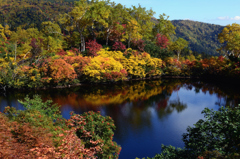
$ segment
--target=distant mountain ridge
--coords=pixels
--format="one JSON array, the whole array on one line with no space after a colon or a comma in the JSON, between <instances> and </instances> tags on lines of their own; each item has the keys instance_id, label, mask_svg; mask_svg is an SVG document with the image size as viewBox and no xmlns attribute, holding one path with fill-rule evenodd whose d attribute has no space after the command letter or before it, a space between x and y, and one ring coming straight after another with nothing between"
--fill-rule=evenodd
<instances>
[{"instance_id":1,"label":"distant mountain ridge","mask_svg":"<svg viewBox=\"0 0 240 159\"><path fill-rule=\"evenodd\" d=\"M176 27L176 31L175 29L176 34L171 39L175 40L179 37L183 38L189 42L189 48L193 51L200 53L204 52L204 53L212 55L216 55L219 53L215 50L221 47L221 45L218 40L217 38L219 33L223 30L224 26L217 25L200 22L188 20L171 20L172 24Z\"/></svg>"}]
</instances>

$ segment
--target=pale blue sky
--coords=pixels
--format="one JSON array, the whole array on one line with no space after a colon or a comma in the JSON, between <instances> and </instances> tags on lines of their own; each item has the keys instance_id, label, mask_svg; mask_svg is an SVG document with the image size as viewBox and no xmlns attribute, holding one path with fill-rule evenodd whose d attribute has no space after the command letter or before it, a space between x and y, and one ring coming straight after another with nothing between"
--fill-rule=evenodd
<instances>
[{"instance_id":1,"label":"pale blue sky","mask_svg":"<svg viewBox=\"0 0 240 159\"><path fill-rule=\"evenodd\" d=\"M127 6L125 7L130 7L133 5L137 7L139 3L142 7L146 7L146 9L148 9L153 8L151 9L157 13L153 16L157 18L158 18L159 14L165 13L169 16L170 16L169 20L187 19L197 21L213 24L224 25L224 26L228 24L236 23L240 24L240 0L110 0L120 4Z\"/></svg>"}]
</instances>

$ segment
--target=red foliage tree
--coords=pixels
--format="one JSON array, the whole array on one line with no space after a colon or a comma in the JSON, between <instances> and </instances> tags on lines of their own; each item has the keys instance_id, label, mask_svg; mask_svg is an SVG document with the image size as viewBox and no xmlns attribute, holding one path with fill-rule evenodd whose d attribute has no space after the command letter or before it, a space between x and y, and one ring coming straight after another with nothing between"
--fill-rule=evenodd
<instances>
[{"instance_id":1,"label":"red foliage tree","mask_svg":"<svg viewBox=\"0 0 240 159\"><path fill-rule=\"evenodd\" d=\"M123 29L121 28L123 28L127 27L126 26L126 24L122 24L122 27L120 27L114 26L112 30L111 29L111 33L109 37L109 40L113 42L120 41L121 41L122 38L125 33L123 30Z\"/></svg>"},{"instance_id":2,"label":"red foliage tree","mask_svg":"<svg viewBox=\"0 0 240 159\"><path fill-rule=\"evenodd\" d=\"M101 47L102 49L102 45L97 43L96 40L88 40L90 41L86 42L86 49L88 49L88 55L91 56L97 56L97 52L100 51Z\"/></svg>"},{"instance_id":3,"label":"red foliage tree","mask_svg":"<svg viewBox=\"0 0 240 159\"><path fill-rule=\"evenodd\" d=\"M116 41L112 47L113 50L117 51L118 50L122 51L126 50L126 46L121 42Z\"/></svg>"},{"instance_id":4,"label":"red foliage tree","mask_svg":"<svg viewBox=\"0 0 240 159\"><path fill-rule=\"evenodd\" d=\"M57 55L63 56L68 54L67 53L67 52L61 49L62 50L58 50Z\"/></svg>"},{"instance_id":5,"label":"red foliage tree","mask_svg":"<svg viewBox=\"0 0 240 159\"><path fill-rule=\"evenodd\" d=\"M54 146L51 137L52 135L47 131L43 128L39 127L38 128L31 126L27 123L20 124L17 122L10 122L8 118L1 114L0 115L0 158L37 158L37 155L41 155L41 157L52 158L57 154L54 150ZM38 154L32 149L36 148L40 150L41 152L44 148L46 150L44 153Z\"/></svg>"},{"instance_id":6,"label":"red foliage tree","mask_svg":"<svg viewBox=\"0 0 240 159\"><path fill-rule=\"evenodd\" d=\"M142 52L144 52L145 43L144 45L144 43L145 41L141 39L139 40L133 40L132 42L134 49L136 49Z\"/></svg>"},{"instance_id":7,"label":"red foliage tree","mask_svg":"<svg viewBox=\"0 0 240 159\"><path fill-rule=\"evenodd\" d=\"M161 48L166 48L170 43L169 44L169 39L164 35L162 35L158 33L156 36L157 40L156 38L156 45L160 47Z\"/></svg>"},{"instance_id":8,"label":"red foliage tree","mask_svg":"<svg viewBox=\"0 0 240 159\"><path fill-rule=\"evenodd\" d=\"M81 139L76 136L77 129L73 127L69 130L65 130L62 134L57 134L62 139L59 146L55 147L52 138L53 135L50 133L48 129L39 127L32 126L28 123L24 123L12 122L4 115L0 111L0 158L60 158L69 158L90 159L96 158L96 153L101 153L103 145L100 144L96 141L90 141L95 147L86 148L82 142ZM90 134L90 132L86 132L86 134Z\"/></svg>"}]
</instances>

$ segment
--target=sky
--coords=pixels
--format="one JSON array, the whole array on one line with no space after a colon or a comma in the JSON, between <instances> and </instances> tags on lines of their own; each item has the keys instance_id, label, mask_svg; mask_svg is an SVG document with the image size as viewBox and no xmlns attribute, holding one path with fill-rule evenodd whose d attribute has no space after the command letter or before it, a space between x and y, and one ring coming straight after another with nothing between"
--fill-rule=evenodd
<instances>
[{"instance_id":1,"label":"sky","mask_svg":"<svg viewBox=\"0 0 240 159\"><path fill-rule=\"evenodd\" d=\"M145 7L147 10L152 9L152 10L157 13L153 16L157 18L158 18L160 14L164 13L169 16L169 20L189 20L203 22L207 23L220 25L225 26L229 24L236 23L240 24L240 0L110 0L120 4L124 5L129 8L133 5L136 6L141 5L141 7Z\"/></svg>"}]
</instances>

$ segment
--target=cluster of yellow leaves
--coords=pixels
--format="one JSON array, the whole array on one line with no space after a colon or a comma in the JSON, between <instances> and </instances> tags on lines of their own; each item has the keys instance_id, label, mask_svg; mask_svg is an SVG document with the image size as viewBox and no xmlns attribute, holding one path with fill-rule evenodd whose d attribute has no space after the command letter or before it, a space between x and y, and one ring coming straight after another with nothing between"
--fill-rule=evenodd
<instances>
[{"instance_id":1,"label":"cluster of yellow leaves","mask_svg":"<svg viewBox=\"0 0 240 159\"><path fill-rule=\"evenodd\" d=\"M134 77L143 78L147 76L147 75L152 76L161 75L162 60L157 58L152 58L149 54L145 52L141 54L134 54L134 50L128 49L127 52L128 53L130 52L131 54L129 58L126 58L122 52L120 51L109 51L102 49L98 52L99 57L100 56L105 57L111 57L118 61L122 64L124 68L127 72L129 76Z\"/></svg>"},{"instance_id":2,"label":"cluster of yellow leaves","mask_svg":"<svg viewBox=\"0 0 240 159\"><path fill-rule=\"evenodd\" d=\"M233 25L227 25L218 36L219 42L224 44L219 50L226 50L228 53L232 53L233 55L238 56L240 55L240 42L239 44L240 36L240 25L235 23L231 24Z\"/></svg>"},{"instance_id":3,"label":"cluster of yellow leaves","mask_svg":"<svg viewBox=\"0 0 240 159\"><path fill-rule=\"evenodd\" d=\"M21 68L22 67L18 67L16 62L15 62L14 58L10 57L9 58L1 59L0 60L0 84L6 84L7 81L9 83L7 84L13 85L17 87L20 87L24 85L24 82L20 80L26 76L24 72Z\"/></svg>"},{"instance_id":4,"label":"cluster of yellow leaves","mask_svg":"<svg viewBox=\"0 0 240 159\"><path fill-rule=\"evenodd\" d=\"M74 52L70 51L67 51L67 55L65 56L71 56L72 57L76 56Z\"/></svg>"},{"instance_id":5,"label":"cluster of yellow leaves","mask_svg":"<svg viewBox=\"0 0 240 159\"><path fill-rule=\"evenodd\" d=\"M111 73L109 74L115 73L119 73L124 69L121 63L115 60L114 58L110 57L105 57L97 56L92 58L90 63L83 68L83 74L85 75L92 80L105 80L103 75L107 73ZM122 80L126 79L126 78L123 73L121 77L121 78L115 80Z\"/></svg>"},{"instance_id":6,"label":"cluster of yellow leaves","mask_svg":"<svg viewBox=\"0 0 240 159\"><path fill-rule=\"evenodd\" d=\"M111 57L118 61L120 61L120 60L125 58L125 57L121 51L109 51L106 49L102 49L98 52L97 53L98 55L102 57Z\"/></svg>"},{"instance_id":7,"label":"cluster of yellow leaves","mask_svg":"<svg viewBox=\"0 0 240 159\"><path fill-rule=\"evenodd\" d=\"M22 69L21 69L24 73L25 75L29 77L30 81L31 81L35 82L36 80L41 78L40 72L39 69L27 66L22 66Z\"/></svg>"},{"instance_id":8,"label":"cluster of yellow leaves","mask_svg":"<svg viewBox=\"0 0 240 159\"><path fill-rule=\"evenodd\" d=\"M2 70L7 68L9 64L9 62L3 58L0 58L0 69L2 69Z\"/></svg>"},{"instance_id":9,"label":"cluster of yellow leaves","mask_svg":"<svg viewBox=\"0 0 240 159\"><path fill-rule=\"evenodd\" d=\"M127 70L128 74L132 76L133 77L138 77L143 78L147 76L147 75L151 76L152 75L161 75L161 71L160 70L162 66L162 60L160 59L155 58L151 58L149 54L147 53L141 53L143 54L135 55L131 55L128 60L127 58L126 58L121 61L123 64L125 69Z\"/></svg>"},{"instance_id":10,"label":"cluster of yellow leaves","mask_svg":"<svg viewBox=\"0 0 240 159\"><path fill-rule=\"evenodd\" d=\"M4 28L0 23L0 38L3 38L4 40L8 40L7 39L6 35L9 36L11 35L11 31L9 30L10 28L7 24Z\"/></svg>"},{"instance_id":11,"label":"cluster of yellow leaves","mask_svg":"<svg viewBox=\"0 0 240 159\"><path fill-rule=\"evenodd\" d=\"M140 34L141 30L141 28L138 22L134 19L130 20L128 23L127 21L126 28L126 34L124 34L123 39L142 39L142 35Z\"/></svg>"}]
</instances>

